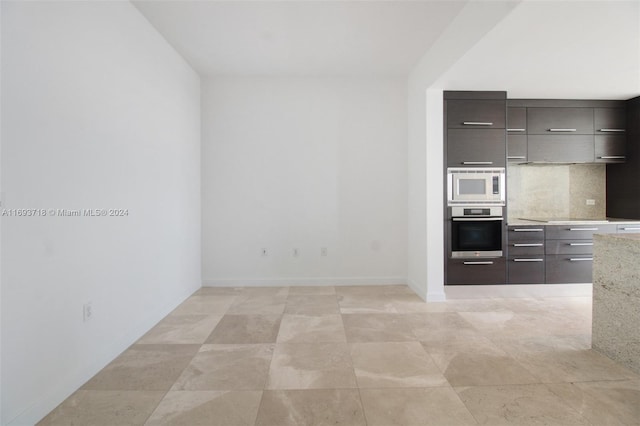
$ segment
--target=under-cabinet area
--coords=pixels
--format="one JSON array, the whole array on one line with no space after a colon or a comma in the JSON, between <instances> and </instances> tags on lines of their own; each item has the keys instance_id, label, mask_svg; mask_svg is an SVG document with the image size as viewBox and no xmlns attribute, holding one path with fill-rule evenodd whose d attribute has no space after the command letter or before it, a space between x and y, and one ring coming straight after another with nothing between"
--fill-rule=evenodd
<instances>
[{"instance_id":1,"label":"under-cabinet area","mask_svg":"<svg viewBox=\"0 0 640 426\"><path fill-rule=\"evenodd\" d=\"M593 234L640 233L640 193L618 188L633 186L622 180L640 166L640 134L637 123L640 119L640 98L629 100L570 100L508 99L506 92L444 92L444 164L445 168L444 211L445 285L565 284L592 283Z\"/></svg>"}]
</instances>

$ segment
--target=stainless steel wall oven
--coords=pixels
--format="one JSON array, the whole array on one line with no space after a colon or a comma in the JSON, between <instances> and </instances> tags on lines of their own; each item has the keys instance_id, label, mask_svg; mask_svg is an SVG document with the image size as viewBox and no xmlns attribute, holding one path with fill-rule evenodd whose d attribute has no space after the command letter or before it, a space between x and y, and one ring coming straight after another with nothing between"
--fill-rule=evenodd
<instances>
[{"instance_id":1,"label":"stainless steel wall oven","mask_svg":"<svg viewBox=\"0 0 640 426\"><path fill-rule=\"evenodd\" d=\"M502 207L466 207L460 206L451 208L451 258L501 257L503 253L503 240L504 220Z\"/></svg>"}]
</instances>

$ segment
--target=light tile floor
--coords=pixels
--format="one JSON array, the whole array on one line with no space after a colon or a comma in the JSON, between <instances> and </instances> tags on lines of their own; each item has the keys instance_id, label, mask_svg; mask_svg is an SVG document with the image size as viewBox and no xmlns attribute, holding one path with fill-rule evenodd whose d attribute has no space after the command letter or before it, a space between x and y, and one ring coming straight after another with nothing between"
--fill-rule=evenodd
<instances>
[{"instance_id":1,"label":"light tile floor","mask_svg":"<svg viewBox=\"0 0 640 426\"><path fill-rule=\"evenodd\" d=\"M503 299L459 300L425 304L406 286L366 286L360 287L202 288L42 420L41 425L142 425L221 426L382 425L640 425L640 376L590 349L591 323L591 298Z\"/></svg>"}]
</instances>

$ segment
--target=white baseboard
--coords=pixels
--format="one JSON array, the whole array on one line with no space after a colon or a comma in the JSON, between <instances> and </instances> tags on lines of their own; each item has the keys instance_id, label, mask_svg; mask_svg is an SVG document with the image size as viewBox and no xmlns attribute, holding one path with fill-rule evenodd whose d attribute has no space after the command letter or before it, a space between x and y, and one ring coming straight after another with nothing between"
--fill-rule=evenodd
<instances>
[{"instance_id":1,"label":"white baseboard","mask_svg":"<svg viewBox=\"0 0 640 426\"><path fill-rule=\"evenodd\" d=\"M443 292L427 292L426 299L427 302L445 302L447 299L447 295Z\"/></svg>"},{"instance_id":2,"label":"white baseboard","mask_svg":"<svg viewBox=\"0 0 640 426\"><path fill-rule=\"evenodd\" d=\"M306 277L302 278L251 278L217 279L203 280L202 287L260 287L283 286L346 286L369 285L406 285L407 281L406 277Z\"/></svg>"},{"instance_id":3,"label":"white baseboard","mask_svg":"<svg viewBox=\"0 0 640 426\"><path fill-rule=\"evenodd\" d=\"M420 286L414 281L408 278L407 283L408 287L412 289L422 300L426 301L427 299L427 294L425 290L425 289Z\"/></svg>"},{"instance_id":4,"label":"white baseboard","mask_svg":"<svg viewBox=\"0 0 640 426\"><path fill-rule=\"evenodd\" d=\"M146 315L144 319L138 323L130 326L125 334L113 341L106 341L105 346L95 351L98 356L81 366L66 379L50 391L43 395L24 411L5 425L10 426L27 426L34 425L82 386L86 382L130 346L191 295L193 291L189 292Z\"/></svg>"},{"instance_id":5,"label":"white baseboard","mask_svg":"<svg viewBox=\"0 0 640 426\"><path fill-rule=\"evenodd\" d=\"M468 299L481 298L502 297L513 298L536 297L592 297L592 283L582 283L580 284L536 284L514 285L467 285L445 286L446 299Z\"/></svg>"}]
</instances>

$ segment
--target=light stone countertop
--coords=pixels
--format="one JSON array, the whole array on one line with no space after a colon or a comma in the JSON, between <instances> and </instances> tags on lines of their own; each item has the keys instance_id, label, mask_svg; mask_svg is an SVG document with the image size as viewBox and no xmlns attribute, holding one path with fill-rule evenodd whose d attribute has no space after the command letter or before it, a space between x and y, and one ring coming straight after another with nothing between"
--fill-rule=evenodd
<instances>
[{"instance_id":1,"label":"light stone countertop","mask_svg":"<svg viewBox=\"0 0 640 426\"><path fill-rule=\"evenodd\" d=\"M628 233L624 234L597 234L594 239L601 239L605 240L609 239L614 240L628 240L631 246L638 246L638 243L640 243L640 233ZM624 246L619 248L624 249ZM621 243L624 244L624 241Z\"/></svg>"},{"instance_id":2,"label":"light stone countertop","mask_svg":"<svg viewBox=\"0 0 640 426\"><path fill-rule=\"evenodd\" d=\"M640 263L640 234L594 234L593 293L592 340L593 348L640 374Z\"/></svg>"},{"instance_id":3,"label":"light stone countertop","mask_svg":"<svg viewBox=\"0 0 640 426\"><path fill-rule=\"evenodd\" d=\"M550 218L551 222L547 222L534 220L529 220L517 218L507 220L507 225L512 226L531 226L540 225L538 226L547 225L604 225L608 224L621 225L640 225L640 220L616 218L608 218L605 220L566 220L559 223Z\"/></svg>"}]
</instances>

